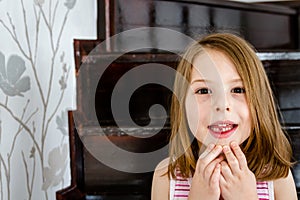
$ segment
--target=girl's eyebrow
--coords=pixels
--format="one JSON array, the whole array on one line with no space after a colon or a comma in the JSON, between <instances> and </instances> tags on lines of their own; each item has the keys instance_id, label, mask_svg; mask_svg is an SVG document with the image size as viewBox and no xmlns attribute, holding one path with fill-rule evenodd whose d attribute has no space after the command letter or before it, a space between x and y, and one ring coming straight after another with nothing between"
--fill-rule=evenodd
<instances>
[{"instance_id":1,"label":"girl's eyebrow","mask_svg":"<svg viewBox=\"0 0 300 200\"><path fill-rule=\"evenodd\" d=\"M211 82L213 81L202 79L195 79L191 81L191 84L198 82Z\"/></svg>"},{"instance_id":2,"label":"girl's eyebrow","mask_svg":"<svg viewBox=\"0 0 300 200\"><path fill-rule=\"evenodd\" d=\"M244 82L240 79L242 78L235 78L229 81L230 82L234 83L239 82Z\"/></svg>"},{"instance_id":3,"label":"girl's eyebrow","mask_svg":"<svg viewBox=\"0 0 300 200\"><path fill-rule=\"evenodd\" d=\"M191 84L198 83L196 82L205 83L212 83L213 81L212 80L200 79L195 79L191 81ZM234 78L230 80L229 79L228 83L233 83L244 82L240 79L242 78Z\"/></svg>"}]
</instances>

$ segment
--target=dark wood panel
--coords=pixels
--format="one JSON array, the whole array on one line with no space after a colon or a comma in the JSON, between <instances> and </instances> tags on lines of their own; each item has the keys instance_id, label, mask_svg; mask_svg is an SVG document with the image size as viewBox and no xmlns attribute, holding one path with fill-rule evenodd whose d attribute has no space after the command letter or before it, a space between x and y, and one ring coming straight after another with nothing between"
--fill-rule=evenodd
<instances>
[{"instance_id":1,"label":"dark wood panel","mask_svg":"<svg viewBox=\"0 0 300 200\"><path fill-rule=\"evenodd\" d=\"M270 61L271 60L263 62L271 84L274 93L282 115L282 123L293 124L300 124L300 60L278 60Z\"/></svg>"},{"instance_id":2,"label":"dark wood panel","mask_svg":"<svg viewBox=\"0 0 300 200\"><path fill-rule=\"evenodd\" d=\"M93 134L84 136L83 140L85 144L88 143L87 149L84 149L84 160L85 166L84 170L85 176L85 191L90 194L98 191L99 195L104 192L108 194L138 194L150 197L151 190L151 186L153 171L141 173L132 173L119 171L108 166L94 157L95 154L100 151L105 151L105 140L108 139L114 144L120 148L130 152L134 152L145 153L150 152L165 146L168 142L166 135L170 135L167 129L151 137L142 139L127 135L112 135L106 136ZM135 168L135 165L140 165L136 159L127 157L124 161L120 161L120 165L126 165L130 168L131 167ZM168 155L166 151L165 154L160 156L160 160ZM150 162L156 162L153 166L158 165L157 161L147 161ZM109 156L112 153L108 152Z\"/></svg>"},{"instance_id":3,"label":"dark wood panel","mask_svg":"<svg viewBox=\"0 0 300 200\"><path fill-rule=\"evenodd\" d=\"M290 138L291 143L293 148L293 160L295 161L295 165L292 167L292 171L295 182L297 188L298 194L298 199L300 196L300 162L299 164L300 158L300 127L298 124L297 126L288 130L287 131Z\"/></svg>"},{"instance_id":4,"label":"dark wood panel","mask_svg":"<svg viewBox=\"0 0 300 200\"><path fill-rule=\"evenodd\" d=\"M112 35L128 30L140 27L163 27L178 31L194 38L211 31L229 31L241 34L259 50L276 49L299 49L298 42L299 38L298 29L298 16L296 8L292 8L285 6L279 6L259 4L251 4L223 1L222 2L214 0L210 1L200 0L187 1L183 0L172 1L168 0L109 0L106 5L109 5L109 13L99 13L99 18L106 19L106 22L102 20L102 25L109 23L106 35L98 36L104 39ZM126 45L126 41L119 40L118 47L111 47L117 50L121 45ZM150 45L155 42L151 37L147 39ZM174 45L173 48L175 50L181 47ZM164 41L168 39L167 37L162 39Z\"/></svg>"}]
</instances>

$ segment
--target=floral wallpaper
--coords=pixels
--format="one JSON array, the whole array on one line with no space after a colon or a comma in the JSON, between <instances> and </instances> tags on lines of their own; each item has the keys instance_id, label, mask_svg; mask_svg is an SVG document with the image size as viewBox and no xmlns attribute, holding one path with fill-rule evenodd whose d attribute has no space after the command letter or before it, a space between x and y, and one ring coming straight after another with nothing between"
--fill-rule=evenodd
<instances>
[{"instance_id":1,"label":"floral wallpaper","mask_svg":"<svg viewBox=\"0 0 300 200\"><path fill-rule=\"evenodd\" d=\"M95 38L96 32L95 1L75 0L0 0L0 200L31 199L55 199L55 191L70 185L70 168L68 130L67 110L76 109L75 94L75 81L73 43L73 38L86 38L91 39Z\"/></svg>"}]
</instances>

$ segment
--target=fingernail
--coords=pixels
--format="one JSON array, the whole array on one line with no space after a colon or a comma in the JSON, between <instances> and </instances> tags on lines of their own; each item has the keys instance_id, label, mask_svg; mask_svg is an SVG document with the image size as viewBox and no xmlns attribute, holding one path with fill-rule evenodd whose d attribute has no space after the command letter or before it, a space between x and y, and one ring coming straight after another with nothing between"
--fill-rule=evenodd
<instances>
[{"instance_id":1,"label":"fingernail","mask_svg":"<svg viewBox=\"0 0 300 200\"><path fill-rule=\"evenodd\" d=\"M232 142L231 145L233 148L237 147L238 146L236 142Z\"/></svg>"},{"instance_id":2,"label":"fingernail","mask_svg":"<svg viewBox=\"0 0 300 200\"><path fill-rule=\"evenodd\" d=\"M209 144L209 146L207 147L210 151L211 150L216 146L213 144Z\"/></svg>"},{"instance_id":3,"label":"fingernail","mask_svg":"<svg viewBox=\"0 0 300 200\"><path fill-rule=\"evenodd\" d=\"M217 150L221 150L223 148L219 145L216 145L215 148Z\"/></svg>"},{"instance_id":4,"label":"fingernail","mask_svg":"<svg viewBox=\"0 0 300 200\"><path fill-rule=\"evenodd\" d=\"M227 146L224 146L223 149L224 153L231 151L229 150L231 149Z\"/></svg>"}]
</instances>

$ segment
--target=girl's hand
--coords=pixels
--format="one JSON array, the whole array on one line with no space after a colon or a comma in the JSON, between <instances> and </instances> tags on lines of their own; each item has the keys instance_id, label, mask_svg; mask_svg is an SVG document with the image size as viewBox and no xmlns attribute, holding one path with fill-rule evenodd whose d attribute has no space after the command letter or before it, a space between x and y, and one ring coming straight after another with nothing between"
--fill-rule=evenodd
<instances>
[{"instance_id":1,"label":"girl's hand","mask_svg":"<svg viewBox=\"0 0 300 200\"><path fill-rule=\"evenodd\" d=\"M224 146L223 151L227 160L221 162L221 172L220 183L221 193L222 197L226 200L233 200L237 199L238 200L243 199L252 200L257 200L256 181L255 175L248 169L246 158L244 154L236 142L232 142L230 146Z\"/></svg>"},{"instance_id":2,"label":"girl's hand","mask_svg":"<svg viewBox=\"0 0 300 200\"><path fill-rule=\"evenodd\" d=\"M210 144L204 152L202 153L197 162L194 176L193 176L191 188L189 194L189 200L204 199L215 200L219 200L220 196L220 188L219 184L220 180L220 164L224 159L225 157L219 156L222 152L222 147L219 145L215 146L214 144Z\"/></svg>"}]
</instances>

